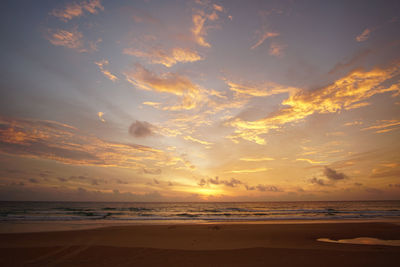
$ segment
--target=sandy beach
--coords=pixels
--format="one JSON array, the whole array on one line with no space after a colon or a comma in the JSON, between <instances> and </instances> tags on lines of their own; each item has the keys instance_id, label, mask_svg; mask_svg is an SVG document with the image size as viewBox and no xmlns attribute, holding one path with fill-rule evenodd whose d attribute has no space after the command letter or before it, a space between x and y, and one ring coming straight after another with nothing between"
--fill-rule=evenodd
<instances>
[{"instance_id":1,"label":"sandy beach","mask_svg":"<svg viewBox=\"0 0 400 267\"><path fill-rule=\"evenodd\" d=\"M0 266L7 266L339 266L397 266L400 259L400 247L392 246L327 243L317 241L318 238L343 239L362 237L371 237L387 240L400 240L400 225L393 223L369 223L324 223L302 224L208 224L186 225L142 225L118 226L84 230L26 233L9 233L0 235Z\"/></svg>"}]
</instances>

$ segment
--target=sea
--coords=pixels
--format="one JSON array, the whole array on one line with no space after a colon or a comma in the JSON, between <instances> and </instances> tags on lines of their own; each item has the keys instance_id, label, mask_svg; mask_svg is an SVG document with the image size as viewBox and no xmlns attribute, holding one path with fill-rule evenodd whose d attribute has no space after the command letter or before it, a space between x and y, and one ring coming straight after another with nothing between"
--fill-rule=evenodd
<instances>
[{"instance_id":1,"label":"sea","mask_svg":"<svg viewBox=\"0 0 400 267\"><path fill-rule=\"evenodd\" d=\"M324 221L347 220L373 220L400 219L400 201L323 201L301 202L243 202L231 203L225 202L167 203L93 202L9 202L1 201L0 206L0 228L2 223L39 222L78 222L87 224L104 223L102 224L123 223L146 224L181 223L253 222L296 221Z\"/></svg>"}]
</instances>

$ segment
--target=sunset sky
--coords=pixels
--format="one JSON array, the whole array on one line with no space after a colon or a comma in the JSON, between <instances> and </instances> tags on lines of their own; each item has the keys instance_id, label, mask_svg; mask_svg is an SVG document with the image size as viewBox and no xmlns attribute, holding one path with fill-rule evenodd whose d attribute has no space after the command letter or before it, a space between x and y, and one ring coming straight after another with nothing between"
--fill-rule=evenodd
<instances>
[{"instance_id":1,"label":"sunset sky","mask_svg":"<svg viewBox=\"0 0 400 267\"><path fill-rule=\"evenodd\" d=\"M151 0L123 1L77 0L73 1L6 1L2 3L1 16L0 66L2 75L0 90L0 200L138 201L236 201L357 200L400 199L400 6L399 1L156 1Z\"/></svg>"}]
</instances>

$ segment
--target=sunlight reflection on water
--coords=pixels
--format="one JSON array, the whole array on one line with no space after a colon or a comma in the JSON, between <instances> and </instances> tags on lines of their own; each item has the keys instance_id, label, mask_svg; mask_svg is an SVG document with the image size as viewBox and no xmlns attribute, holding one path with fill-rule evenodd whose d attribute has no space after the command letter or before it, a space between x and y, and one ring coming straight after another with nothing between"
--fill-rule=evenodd
<instances>
[{"instance_id":1,"label":"sunlight reflection on water","mask_svg":"<svg viewBox=\"0 0 400 267\"><path fill-rule=\"evenodd\" d=\"M396 246L400 246L400 240L384 240L375 238L365 237L358 237L360 238L334 240L327 238L321 238L317 239L317 241L326 242L336 243L351 244L355 244L374 245L379 245Z\"/></svg>"}]
</instances>

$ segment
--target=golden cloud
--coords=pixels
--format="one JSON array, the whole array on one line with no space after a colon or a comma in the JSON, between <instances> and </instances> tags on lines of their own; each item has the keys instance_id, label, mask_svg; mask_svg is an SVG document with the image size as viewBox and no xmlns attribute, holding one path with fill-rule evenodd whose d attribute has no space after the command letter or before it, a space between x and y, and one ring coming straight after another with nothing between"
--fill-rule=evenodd
<instances>
[{"instance_id":1,"label":"golden cloud","mask_svg":"<svg viewBox=\"0 0 400 267\"><path fill-rule=\"evenodd\" d=\"M243 95L247 95L257 97L263 97L277 94L286 93L293 91L298 90L297 88L284 86L272 82L268 82L255 86L257 85L252 85L241 83L237 83L227 80L225 81L229 88L229 89L235 92Z\"/></svg>"},{"instance_id":2,"label":"golden cloud","mask_svg":"<svg viewBox=\"0 0 400 267\"><path fill-rule=\"evenodd\" d=\"M323 161L318 161L306 158L299 158L295 160L298 161L305 161L311 164L323 164L327 162Z\"/></svg>"},{"instance_id":3,"label":"golden cloud","mask_svg":"<svg viewBox=\"0 0 400 267\"><path fill-rule=\"evenodd\" d=\"M104 60L97 62L94 63L99 67L100 70L104 75L106 77L112 81L114 82L115 81L119 79L109 71L104 68L105 65L106 67L109 63L107 59L106 61L104 58Z\"/></svg>"},{"instance_id":4,"label":"golden cloud","mask_svg":"<svg viewBox=\"0 0 400 267\"><path fill-rule=\"evenodd\" d=\"M272 129L277 129L283 125L289 123L295 123L315 113L333 113L342 110L347 110L361 107L359 103L377 94L394 91L394 96L400 94L400 85L398 80L390 80L400 73L399 65L397 64L384 69L378 68L369 71L357 70L352 72L328 86L312 91L299 90L292 92L288 99L284 100L282 103L285 107L260 120L252 121L244 121L239 118L231 120L227 124L236 128L234 134L227 137L237 141L240 138L260 144L265 144L265 140L259 136L267 133Z\"/></svg>"},{"instance_id":5,"label":"golden cloud","mask_svg":"<svg viewBox=\"0 0 400 267\"><path fill-rule=\"evenodd\" d=\"M205 145L212 145L213 143L198 139L191 136L184 136L183 138L186 140L194 142Z\"/></svg>"},{"instance_id":6,"label":"golden cloud","mask_svg":"<svg viewBox=\"0 0 400 267\"><path fill-rule=\"evenodd\" d=\"M268 157L263 157L259 158L240 158L241 161L254 162L269 161L275 160L274 158Z\"/></svg>"},{"instance_id":7,"label":"golden cloud","mask_svg":"<svg viewBox=\"0 0 400 267\"><path fill-rule=\"evenodd\" d=\"M180 105L169 107L163 108L166 109L172 110L187 109L192 109L196 107L196 103L202 100L202 96L200 90L197 85L193 84L187 77L180 75L176 73L165 73L161 75L158 75L146 69L139 64L137 64L135 70L130 72L125 72L126 80L135 86L140 89L165 93L173 94L181 97L182 101Z\"/></svg>"},{"instance_id":8,"label":"golden cloud","mask_svg":"<svg viewBox=\"0 0 400 267\"><path fill-rule=\"evenodd\" d=\"M206 34L207 36L207 29L210 28L205 25L207 21L216 21L219 17L217 13L218 12L222 12L225 10L222 6L215 4L209 7L213 10L210 14L206 14L203 10L196 10L196 12L192 15L192 19L193 25L191 29L191 33L192 33L194 40L198 45L205 47L211 47L211 46L205 39Z\"/></svg>"},{"instance_id":9,"label":"golden cloud","mask_svg":"<svg viewBox=\"0 0 400 267\"><path fill-rule=\"evenodd\" d=\"M167 67L170 67L178 63L194 62L204 59L195 51L190 49L184 48L174 48L169 51L154 48L148 51L143 51L133 48L126 48L122 53L146 59L155 64L161 64Z\"/></svg>"},{"instance_id":10,"label":"golden cloud","mask_svg":"<svg viewBox=\"0 0 400 267\"><path fill-rule=\"evenodd\" d=\"M246 169L238 170L226 171L226 173L249 173L262 172L270 170L272 168L255 168L253 169Z\"/></svg>"},{"instance_id":11,"label":"golden cloud","mask_svg":"<svg viewBox=\"0 0 400 267\"><path fill-rule=\"evenodd\" d=\"M376 133L383 133L388 132L394 130L396 130L400 128L400 121L398 120L380 120L377 125L375 125L361 129L364 130L376 130L375 134Z\"/></svg>"},{"instance_id":12,"label":"golden cloud","mask_svg":"<svg viewBox=\"0 0 400 267\"><path fill-rule=\"evenodd\" d=\"M72 19L83 15L85 11L89 12L91 14L97 14L99 9L100 10L104 10L104 8L101 4L100 0L91 0L87 1L83 1L79 3L71 3L67 4L65 8L61 9L54 9L51 13L50 11L50 15L54 16L65 22Z\"/></svg>"},{"instance_id":13,"label":"golden cloud","mask_svg":"<svg viewBox=\"0 0 400 267\"><path fill-rule=\"evenodd\" d=\"M82 165L87 165L141 169L145 167L150 167L161 163L165 166L186 166L187 161L164 151L150 147L133 144L125 144L105 141L91 135L84 135L77 129L72 126L52 121L33 120L23 119L13 119L0 117L0 152L25 157L55 160L65 164Z\"/></svg>"}]
</instances>

